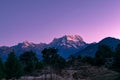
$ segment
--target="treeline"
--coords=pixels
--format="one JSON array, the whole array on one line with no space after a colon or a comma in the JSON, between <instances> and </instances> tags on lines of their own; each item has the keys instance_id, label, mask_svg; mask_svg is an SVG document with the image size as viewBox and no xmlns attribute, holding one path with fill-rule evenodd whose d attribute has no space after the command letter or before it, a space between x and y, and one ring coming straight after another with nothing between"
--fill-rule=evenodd
<instances>
[{"instance_id":1,"label":"treeline","mask_svg":"<svg viewBox=\"0 0 120 80\"><path fill-rule=\"evenodd\" d=\"M108 68L112 70L114 70L118 72L120 72L120 44L118 44L115 50L114 50L108 46L106 45L99 45L98 50L96 52L94 57L89 56L85 56L83 57L79 56L75 57L76 56L71 56L71 57L72 61L71 59L72 64L76 62L76 61L79 62L89 64L93 66L98 66L99 67L103 66Z\"/></svg>"},{"instance_id":2,"label":"treeline","mask_svg":"<svg viewBox=\"0 0 120 80\"><path fill-rule=\"evenodd\" d=\"M38 60L34 52L30 51L28 52L26 52L21 55L19 56L21 57L17 57L14 52L11 52L8 56L7 60L4 62L2 62L1 58L0 61L0 80L4 78L9 79L14 79L12 80L17 79L23 75L29 74L36 69L39 68L42 68L42 65L41 65L38 67L36 66L42 63Z\"/></svg>"},{"instance_id":3,"label":"treeline","mask_svg":"<svg viewBox=\"0 0 120 80\"><path fill-rule=\"evenodd\" d=\"M0 80L4 78L9 79L13 79L13 80L21 77L22 76L29 75L33 75L38 71L43 70L47 70L49 69L53 71L57 74L58 73L62 70L66 68L75 67L77 66L78 67L84 64L89 64L95 66L104 66L110 69L120 72L120 45L119 43L117 47L114 52L111 48L106 45L101 45L99 46L97 51L94 57L86 56L83 57L79 55L79 56L70 55L68 59L65 59L58 54L58 50L55 48L45 48L42 52L42 60L38 59L38 58L34 52L33 51L29 51L25 52L19 56L19 57L15 55L14 51L9 54L6 61L4 63L1 58L0 61Z\"/></svg>"},{"instance_id":4,"label":"treeline","mask_svg":"<svg viewBox=\"0 0 120 80\"><path fill-rule=\"evenodd\" d=\"M57 54L58 50L54 48L45 48L42 52L42 58L43 58L42 60L38 59L39 58L35 55L37 54L32 51L29 51L25 52L19 56L19 57L15 55L14 51L9 54L7 59L4 63L0 57L0 80L4 78L8 79L12 79L12 80L20 78L22 76L29 75L33 75L38 71L44 69L48 70L47 69L47 68L54 69L54 71L59 71L64 68L65 68L66 64L65 62L66 62L64 58L62 58L58 53Z\"/></svg>"}]
</instances>

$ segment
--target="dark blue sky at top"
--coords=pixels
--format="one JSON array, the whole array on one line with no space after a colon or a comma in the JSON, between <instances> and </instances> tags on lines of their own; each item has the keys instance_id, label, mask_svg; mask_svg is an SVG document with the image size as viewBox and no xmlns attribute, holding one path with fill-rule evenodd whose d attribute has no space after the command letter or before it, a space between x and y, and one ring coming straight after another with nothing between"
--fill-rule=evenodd
<instances>
[{"instance_id":1,"label":"dark blue sky at top","mask_svg":"<svg viewBox=\"0 0 120 80\"><path fill-rule=\"evenodd\" d=\"M33 0L0 0L0 46L5 45L13 45L26 40L37 43L44 42L50 43L49 42L55 37L60 37L66 34L73 34L71 35L77 34L81 36L87 42L91 42L98 41L103 38L109 36L120 38L120 0Z\"/></svg>"}]
</instances>

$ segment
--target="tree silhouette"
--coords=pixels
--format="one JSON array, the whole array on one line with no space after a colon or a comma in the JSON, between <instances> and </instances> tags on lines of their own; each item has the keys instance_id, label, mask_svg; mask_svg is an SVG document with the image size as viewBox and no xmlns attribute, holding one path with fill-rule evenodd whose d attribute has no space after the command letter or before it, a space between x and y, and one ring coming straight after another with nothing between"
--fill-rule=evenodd
<instances>
[{"instance_id":1,"label":"tree silhouette","mask_svg":"<svg viewBox=\"0 0 120 80\"><path fill-rule=\"evenodd\" d=\"M64 62L65 64L65 59L61 57L58 53L58 50L55 48L45 48L42 52L43 62L47 65L51 66L55 68L59 68L57 67L61 68L59 67L64 68L62 66ZM61 64L62 64L62 65L61 66Z\"/></svg>"},{"instance_id":2,"label":"tree silhouette","mask_svg":"<svg viewBox=\"0 0 120 80\"><path fill-rule=\"evenodd\" d=\"M14 79L19 78L22 74L22 68L20 63L14 52L11 52L8 56L7 61L5 62L5 66L6 78L8 79L12 79L10 78Z\"/></svg>"},{"instance_id":3,"label":"tree silhouette","mask_svg":"<svg viewBox=\"0 0 120 80\"><path fill-rule=\"evenodd\" d=\"M116 49L115 56L115 61L113 66L116 70L120 72L120 44L118 44Z\"/></svg>"},{"instance_id":4,"label":"tree silhouette","mask_svg":"<svg viewBox=\"0 0 120 80\"><path fill-rule=\"evenodd\" d=\"M89 56L86 56L82 58L82 62L84 63L88 63L89 64L94 65L94 58L93 58Z\"/></svg>"},{"instance_id":5,"label":"tree silhouette","mask_svg":"<svg viewBox=\"0 0 120 80\"><path fill-rule=\"evenodd\" d=\"M32 51L26 51L28 52L24 52L24 53L20 55L20 60L23 66L25 74L31 74L36 68L37 63L38 65L38 57L37 59L36 54Z\"/></svg>"},{"instance_id":6,"label":"tree silhouette","mask_svg":"<svg viewBox=\"0 0 120 80\"><path fill-rule=\"evenodd\" d=\"M73 55L70 55L68 58L67 62L67 66L73 66L77 58Z\"/></svg>"},{"instance_id":7,"label":"tree silhouette","mask_svg":"<svg viewBox=\"0 0 120 80\"><path fill-rule=\"evenodd\" d=\"M95 55L95 64L99 66L104 65L105 64L105 60L106 58L110 58L113 57L113 52L110 47L109 49L109 46L105 45L104 45L99 45L98 49Z\"/></svg>"},{"instance_id":8,"label":"tree silhouette","mask_svg":"<svg viewBox=\"0 0 120 80\"><path fill-rule=\"evenodd\" d=\"M52 80L52 76L53 68L56 73L57 73L61 71L61 68L62 70L65 66L65 59L63 58L58 54L57 55L58 50L54 48L45 48L42 52L43 61L46 67L50 67L51 76L51 80Z\"/></svg>"},{"instance_id":9,"label":"tree silhouette","mask_svg":"<svg viewBox=\"0 0 120 80\"><path fill-rule=\"evenodd\" d=\"M0 59L0 80L2 80L5 76L4 67L1 57Z\"/></svg>"}]
</instances>

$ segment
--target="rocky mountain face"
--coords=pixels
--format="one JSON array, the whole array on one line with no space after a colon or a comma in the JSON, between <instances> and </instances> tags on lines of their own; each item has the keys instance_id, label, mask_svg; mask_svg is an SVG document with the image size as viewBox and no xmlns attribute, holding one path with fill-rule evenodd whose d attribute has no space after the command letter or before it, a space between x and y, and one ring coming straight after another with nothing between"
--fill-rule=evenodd
<instances>
[{"instance_id":1,"label":"rocky mountain face","mask_svg":"<svg viewBox=\"0 0 120 80\"><path fill-rule=\"evenodd\" d=\"M88 44L85 42L83 40L79 35L66 35L60 38L55 38L49 45L50 47L54 47L57 48L61 56L64 56L62 57L66 58L70 55L75 53L80 50L84 49Z\"/></svg>"},{"instance_id":2,"label":"rocky mountain face","mask_svg":"<svg viewBox=\"0 0 120 80\"><path fill-rule=\"evenodd\" d=\"M79 35L66 35L64 36L59 38L55 38L51 43L47 44L44 43L36 44L33 43L28 41L24 41L23 43L19 43L16 45L9 47L0 47L0 56L1 54L2 58L6 58L9 53L14 50L14 51L18 56L26 51L30 51L31 50L36 53L37 53L37 55L40 59L41 55L41 51L45 48L52 47L54 47L58 49L58 52L62 57L67 58L68 56L77 52L80 50L84 49L88 44L85 42L83 40Z\"/></svg>"},{"instance_id":3,"label":"rocky mountain face","mask_svg":"<svg viewBox=\"0 0 120 80\"><path fill-rule=\"evenodd\" d=\"M36 53L37 53L37 57L41 58L41 51L48 46L46 45L48 44L43 43L37 44L31 43L33 42L24 41L23 43L19 43L19 44L11 47L18 56L26 51L32 51Z\"/></svg>"},{"instance_id":4,"label":"rocky mountain face","mask_svg":"<svg viewBox=\"0 0 120 80\"><path fill-rule=\"evenodd\" d=\"M48 45L56 47L58 48L58 47L71 48L79 48L85 46L86 44L83 40L79 35L66 35L60 38L56 38Z\"/></svg>"}]
</instances>

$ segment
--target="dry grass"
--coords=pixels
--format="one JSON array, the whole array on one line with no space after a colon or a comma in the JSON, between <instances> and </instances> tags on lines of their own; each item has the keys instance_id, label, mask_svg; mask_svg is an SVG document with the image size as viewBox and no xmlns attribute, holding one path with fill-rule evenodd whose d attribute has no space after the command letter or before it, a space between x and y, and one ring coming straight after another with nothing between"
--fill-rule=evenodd
<instances>
[{"instance_id":1,"label":"dry grass","mask_svg":"<svg viewBox=\"0 0 120 80\"><path fill-rule=\"evenodd\" d=\"M118 76L119 78L119 73L115 72L103 67L99 67L89 66L83 66L79 67L79 70L72 70L68 69L70 70L65 69L67 70L62 70L61 74L55 75L57 74L52 74L52 79L53 80L119 80ZM41 75L37 77L29 76L25 76L20 79L21 80L45 80L45 76L46 75ZM51 80L51 75L49 74L47 74L46 77L47 77L46 80Z\"/></svg>"}]
</instances>

